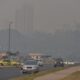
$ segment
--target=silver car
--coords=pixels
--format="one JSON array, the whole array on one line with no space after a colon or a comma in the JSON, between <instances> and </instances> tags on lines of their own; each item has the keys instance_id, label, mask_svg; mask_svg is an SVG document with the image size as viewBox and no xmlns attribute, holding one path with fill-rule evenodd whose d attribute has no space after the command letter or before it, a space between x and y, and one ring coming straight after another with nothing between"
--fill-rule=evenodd
<instances>
[{"instance_id":1,"label":"silver car","mask_svg":"<svg viewBox=\"0 0 80 80\"><path fill-rule=\"evenodd\" d=\"M22 66L22 68L21 68L23 73L30 72L30 73L34 72L38 72L39 70L39 64L38 66L37 61L33 60L28 60L24 62Z\"/></svg>"}]
</instances>

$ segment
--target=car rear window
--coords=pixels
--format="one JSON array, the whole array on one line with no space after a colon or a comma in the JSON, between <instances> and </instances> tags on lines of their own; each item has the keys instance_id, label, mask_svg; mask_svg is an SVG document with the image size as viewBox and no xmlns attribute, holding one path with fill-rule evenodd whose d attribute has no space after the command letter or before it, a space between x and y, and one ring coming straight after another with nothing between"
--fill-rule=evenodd
<instances>
[{"instance_id":1,"label":"car rear window","mask_svg":"<svg viewBox=\"0 0 80 80\"><path fill-rule=\"evenodd\" d=\"M37 65L37 61L25 61L24 63L28 65Z\"/></svg>"}]
</instances>

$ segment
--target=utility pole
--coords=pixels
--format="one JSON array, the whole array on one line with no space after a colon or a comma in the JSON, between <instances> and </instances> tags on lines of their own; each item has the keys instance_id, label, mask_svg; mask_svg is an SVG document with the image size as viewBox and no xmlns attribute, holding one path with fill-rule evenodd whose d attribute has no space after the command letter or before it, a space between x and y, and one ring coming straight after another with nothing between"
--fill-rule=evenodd
<instances>
[{"instance_id":1,"label":"utility pole","mask_svg":"<svg viewBox=\"0 0 80 80\"><path fill-rule=\"evenodd\" d=\"M24 14L23 17L24 15L24 31L25 33L26 25L25 27L26 15L26 9L25 0L24 1L24 12L23 10Z\"/></svg>"},{"instance_id":2,"label":"utility pole","mask_svg":"<svg viewBox=\"0 0 80 80\"><path fill-rule=\"evenodd\" d=\"M8 48L8 52L10 52L11 44L10 40L11 42L11 35L10 37L11 31L11 26L12 22L9 22L9 41Z\"/></svg>"}]
</instances>

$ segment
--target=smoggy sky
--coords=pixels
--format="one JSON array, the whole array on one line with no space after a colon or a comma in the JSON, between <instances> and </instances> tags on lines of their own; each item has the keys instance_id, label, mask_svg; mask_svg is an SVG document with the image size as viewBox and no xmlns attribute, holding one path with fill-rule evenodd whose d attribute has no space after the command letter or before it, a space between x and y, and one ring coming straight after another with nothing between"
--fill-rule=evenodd
<instances>
[{"instance_id":1,"label":"smoggy sky","mask_svg":"<svg viewBox=\"0 0 80 80\"><path fill-rule=\"evenodd\" d=\"M23 9L25 8L23 7L25 3L27 5L26 8L25 15L26 13L25 23L25 27L31 27L29 26L33 27L29 29L35 30L50 32L54 32L58 29L64 29L64 26L62 25L67 24L73 24L71 23L78 22L79 24L80 20L80 0L0 0L0 29L7 28L8 28L9 21L13 21L13 25L11 25L15 28L16 26L18 30L23 31L24 31L24 11ZM77 29L74 27L68 27L68 29ZM16 11L20 11L17 13L18 17L16 19ZM30 7L30 10L28 10L29 8L27 10L28 5ZM18 24L17 25L17 26L14 25ZM29 28L25 28L26 29L27 29ZM32 13L31 11L32 9ZM29 13L30 11L30 15ZM21 15L21 19L20 17ZM20 25L22 26L19 26Z\"/></svg>"}]
</instances>

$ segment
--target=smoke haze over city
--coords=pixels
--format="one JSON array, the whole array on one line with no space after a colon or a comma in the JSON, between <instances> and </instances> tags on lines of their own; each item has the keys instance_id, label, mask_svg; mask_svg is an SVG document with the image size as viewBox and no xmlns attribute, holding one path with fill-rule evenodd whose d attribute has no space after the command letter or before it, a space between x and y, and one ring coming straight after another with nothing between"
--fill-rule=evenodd
<instances>
[{"instance_id":1,"label":"smoke haze over city","mask_svg":"<svg viewBox=\"0 0 80 80\"><path fill-rule=\"evenodd\" d=\"M19 50L25 53L32 52L36 52L49 53L53 54L57 53L58 56L63 55L65 56L65 54L69 56L72 55L76 56L75 55L76 52L78 56L80 52L79 46L80 48L80 36L79 38L80 30L80 9L80 1L78 0L0 0L0 33L1 31L0 38L1 36L0 45L1 49L4 48L7 48L8 42L8 33L9 23L12 22L11 27L12 31L11 35L12 35L11 41L12 40L11 46L13 50ZM7 41L4 42L3 39L7 39ZM5 35L6 33L6 37ZM4 34L4 38L3 36ZM7 49L3 49L5 50ZM17 32L18 31L20 32Z\"/></svg>"}]
</instances>

